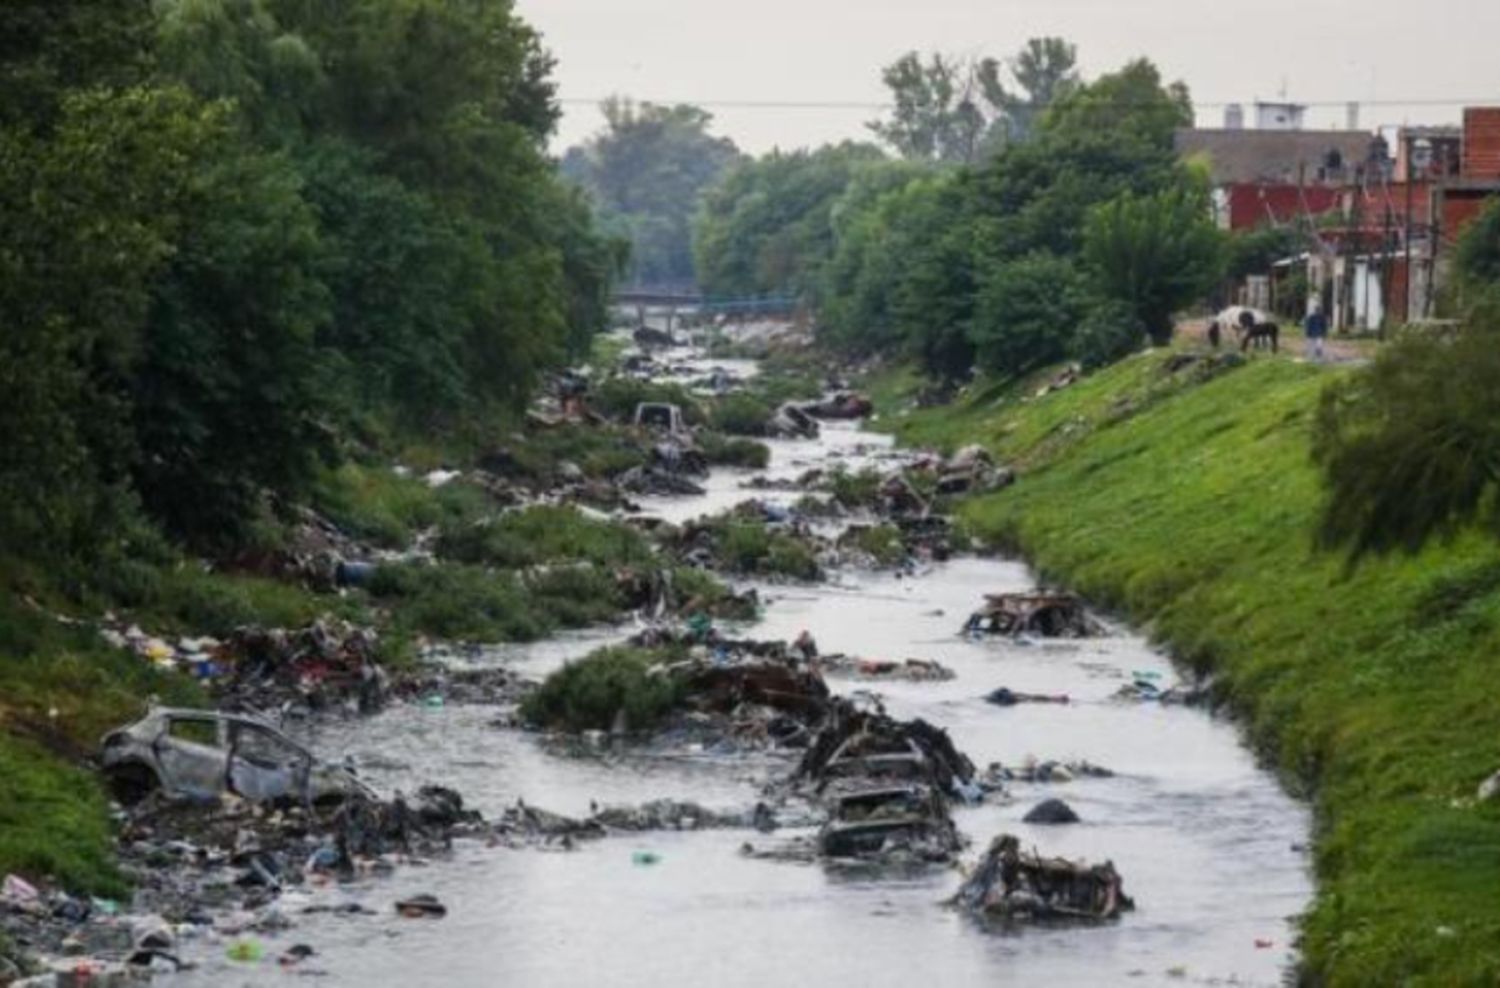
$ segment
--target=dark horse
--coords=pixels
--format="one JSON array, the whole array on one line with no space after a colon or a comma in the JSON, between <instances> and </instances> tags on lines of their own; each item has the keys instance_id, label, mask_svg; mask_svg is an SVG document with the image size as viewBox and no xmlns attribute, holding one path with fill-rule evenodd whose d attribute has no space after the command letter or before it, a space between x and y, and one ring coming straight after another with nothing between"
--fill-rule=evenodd
<instances>
[{"instance_id":1,"label":"dark horse","mask_svg":"<svg viewBox=\"0 0 1500 988\"><path fill-rule=\"evenodd\" d=\"M1259 348L1268 342L1273 353L1279 352L1279 325L1273 321L1257 321L1254 314L1248 309L1240 312L1238 318L1241 340L1241 352L1248 350L1253 344Z\"/></svg>"}]
</instances>

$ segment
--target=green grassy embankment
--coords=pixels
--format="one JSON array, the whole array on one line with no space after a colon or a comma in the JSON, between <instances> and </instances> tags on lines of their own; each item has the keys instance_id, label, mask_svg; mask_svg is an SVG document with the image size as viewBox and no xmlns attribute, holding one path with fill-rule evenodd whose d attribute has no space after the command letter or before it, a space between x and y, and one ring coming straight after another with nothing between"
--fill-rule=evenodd
<instances>
[{"instance_id":1,"label":"green grassy embankment","mask_svg":"<svg viewBox=\"0 0 1500 988\"><path fill-rule=\"evenodd\" d=\"M1322 384L1342 371L1262 358L1207 380L1164 372L1161 352L1136 356L1053 394L1022 401L1041 383L982 391L949 408L903 413L894 410L914 382L899 372L872 383L888 425L906 441L952 447L977 440L1023 471L1014 488L966 503L963 516L976 533L1020 548L1048 575L1141 622L1186 663L1208 674L1248 725L1253 741L1315 805L1318 895L1304 921L1304 977L1317 984L1495 984L1500 966L1500 803L1476 804L1475 788L1500 762L1500 547L1476 531L1413 556L1373 560L1350 572L1341 558L1313 549L1311 533L1324 496L1309 454L1309 425Z\"/></svg>"}]
</instances>

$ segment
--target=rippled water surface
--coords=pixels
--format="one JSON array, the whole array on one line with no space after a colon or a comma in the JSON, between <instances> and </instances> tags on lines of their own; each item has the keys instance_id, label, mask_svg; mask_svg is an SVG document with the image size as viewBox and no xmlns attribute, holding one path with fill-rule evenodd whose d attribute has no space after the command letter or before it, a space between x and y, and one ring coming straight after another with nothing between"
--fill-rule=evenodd
<instances>
[{"instance_id":1,"label":"rippled water surface","mask_svg":"<svg viewBox=\"0 0 1500 988\"><path fill-rule=\"evenodd\" d=\"M266 946L270 954L296 941L313 944L319 956L296 970L328 985L555 986L996 985L1277 984L1293 960L1291 918L1305 906L1311 890L1303 853L1309 818L1254 761L1232 725L1194 709L1116 702L1109 697L1136 670L1175 678L1168 661L1127 628L1084 642L1032 644L960 638L956 631L984 593L1031 588L1033 574L1014 561L960 559L904 579L888 574L841 575L830 587L761 587L768 605L755 637L789 638L808 628L823 649L873 658L935 658L957 671L952 682L876 686L897 717L920 716L946 728L977 764L1038 758L1086 759L1114 769L1116 777L1049 786L1015 785L1012 801L956 810L958 825L971 838L970 861L996 833L1010 830L1049 854L1114 861L1138 907L1110 926L988 933L941 905L961 878L954 868L876 875L749 859L738 853L742 843L767 839L746 831L647 834L591 842L572 852L502 849L461 842L451 857L365 885L321 890L287 903L289 915L308 902L362 901L378 913L372 917L309 916ZM530 734L494 726L494 709L399 707L372 720L324 726L310 739L325 753L354 755L377 786L410 789L430 780L455 787L489 816L520 799L561 813L586 814L591 802L628 804L666 796L733 810L754 804L759 787L789 764L778 757L564 756ZM772 477L841 462L856 466L891 456L888 439L836 424L817 442L774 442ZM489 650L480 661L506 663L534 677L632 630L626 627ZM214 942L196 949L206 966L173 985L282 984L291 972L229 965ZM647 501L652 512L680 520L743 500L745 474L720 470L703 498ZM1048 795L1063 796L1084 819L1078 826L1046 828L1019 822L1029 806ZM433 892L450 908L446 920L423 922L396 919L392 901L413 892ZM981 696L1001 684L1020 691L1068 695L1070 703L996 708ZM641 867L631 857L640 848L658 852L660 863ZM835 691L869 685L834 679Z\"/></svg>"}]
</instances>

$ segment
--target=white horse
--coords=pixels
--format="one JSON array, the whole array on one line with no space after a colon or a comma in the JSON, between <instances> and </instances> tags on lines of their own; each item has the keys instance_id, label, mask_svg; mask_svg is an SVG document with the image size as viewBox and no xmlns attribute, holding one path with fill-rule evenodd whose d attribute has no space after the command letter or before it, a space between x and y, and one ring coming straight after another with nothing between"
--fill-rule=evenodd
<instances>
[{"instance_id":1,"label":"white horse","mask_svg":"<svg viewBox=\"0 0 1500 988\"><path fill-rule=\"evenodd\" d=\"M1245 337L1255 326L1275 322L1274 318L1263 310L1245 306L1233 305L1222 310L1210 319L1208 330L1210 340L1217 345L1217 341L1233 333L1237 343L1242 343Z\"/></svg>"}]
</instances>

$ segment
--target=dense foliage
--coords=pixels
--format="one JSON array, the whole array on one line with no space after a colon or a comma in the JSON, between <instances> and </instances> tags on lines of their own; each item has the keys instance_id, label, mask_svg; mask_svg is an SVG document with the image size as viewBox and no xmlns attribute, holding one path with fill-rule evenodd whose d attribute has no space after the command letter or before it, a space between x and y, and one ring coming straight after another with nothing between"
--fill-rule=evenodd
<instances>
[{"instance_id":1,"label":"dense foliage","mask_svg":"<svg viewBox=\"0 0 1500 988\"><path fill-rule=\"evenodd\" d=\"M0 16L0 304L0 423L9 453L0 464L0 544L41 557L88 559L131 551L124 541L140 515L201 546L226 547L247 537L258 513L307 492L319 463L336 457L348 438L407 432L435 435L524 401L539 372L584 347L603 317L620 250L596 231L585 198L560 181L543 148L556 119L548 56L508 3L475 4L451 0L355 0L335 5L275 0L85 0L43 3L9 4Z\"/></svg>"},{"instance_id":2,"label":"dense foliage","mask_svg":"<svg viewBox=\"0 0 1500 988\"><path fill-rule=\"evenodd\" d=\"M907 159L971 164L1009 143L1028 137L1037 118L1053 101L1077 87L1076 47L1059 38L1034 38L1009 63L1010 84L1003 78L1008 68L995 58L965 58L933 53L924 61L917 52L909 52L882 70L882 80L891 94L894 105L887 119L871 123L869 128L898 154Z\"/></svg>"},{"instance_id":3,"label":"dense foliage","mask_svg":"<svg viewBox=\"0 0 1500 988\"><path fill-rule=\"evenodd\" d=\"M761 158L744 160L729 170L723 181L705 196L694 225L693 248L699 285L712 295L740 297L782 293L806 294L815 290L832 246L831 211L858 171L883 161L883 154L871 145L846 143L813 151L773 152Z\"/></svg>"},{"instance_id":4,"label":"dense foliage","mask_svg":"<svg viewBox=\"0 0 1500 988\"><path fill-rule=\"evenodd\" d=\"M1352 558L1400 549L1415 553L1435 536L1452 535L1479 518L1500 536L1500 512L1495 501L1500 484L1500 301L1500 205L1497 201L1465 229L1455 256L1455 280L1466 302L1460 334L1452 341L1414 332L1383 349L1370 366L1330 384L1323 393L1316 421L1314 456L1323 467L1328 493L1319 534L1324 545L1348 547Z\"/></svg>"},{"instance_id":5,"label":"dense foliage","mask_svg":"<svg viewBox=\"0 0 1500 988\"><path fill-rule=\"evenodd\" d=\"M1049 44L1037 41L1030 92L1045 93L1047 110L1027 123L1025 140L1008 140L982 165L941 171L883 166L886 183L853 182L832 209L832 257L804 257L803 268L821 271L820 327L826 341L850 352L893 354L915 359L931 376L960 379L976 367L1000 375L1016 375L1071 355L1093 366L1119 358L1150 337L1161 343L1170 337L1173 313L1205 296L1219 280L1222 252L1200 178L1175 160L1172 132L1191 120L1187 95L1180 85L1165 86L1151 63L1138 61L1086 85L1044 67L1071 66L1070 58L1044 58Z\"/></svg>"},{"instance_id":6,"label":"dense foliage","mask_svg":"<svg viewBox=\"0 0 1500 988\"><path fill-rule=\"evenodd\" d=\"M589 191L604 223L631 243L629 277L636 284L661 287L691 286L694 276L690 225L700 194L741 156L731 140L710 135L711 115L694 105L660 106L610 98L601 107L607 124L603 132L565 154L562 164L563 173Z\"/></svg>"}]
</instances>

